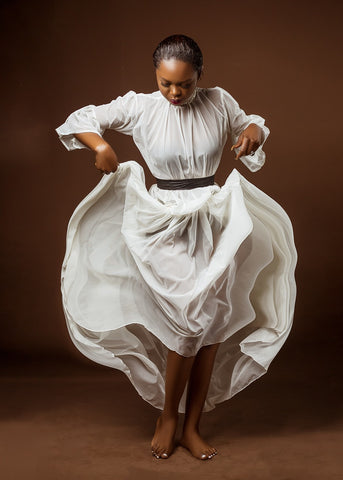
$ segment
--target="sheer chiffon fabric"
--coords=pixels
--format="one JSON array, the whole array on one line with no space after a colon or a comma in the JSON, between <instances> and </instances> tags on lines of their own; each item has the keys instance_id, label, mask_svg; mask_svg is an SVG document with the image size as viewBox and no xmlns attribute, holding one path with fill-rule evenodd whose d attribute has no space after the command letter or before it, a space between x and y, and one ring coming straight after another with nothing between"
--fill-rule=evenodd
<instances>
[{"instance_id":1,"label":"sheer chiffon fabric","mask_svg":"<svg viewBox=\"0 0 343 480\"><path fill-rule=\"evenodd\" d=\"M163 409L165 387L164 380L168 348L184 356L194 356L202 346L220 342L204 411L212 410L218 403L231 397L265 373L289 334L292 324L296 292L294 273L297 258L291 222L280 205L248 181L234 168L221 188L216 184L189 190L163 190L154 185L147 191L142 167L133 160L120 163L117 172L104 177L94 189L77 207L68 224L66 252L62 269L62 295L67 324L72 341L83 354L98 363L121 370L126 374L142 398L158 409ZM125 106L121 97L102 107L88 106L73 113L57 131L68 149L85 147L72 135L78 131L95 131L101 135L106 128L112 128L132 135L151 171L159 178L180 178L209 176L215 173L229 131L233 141L250 122L259 123L264 130L264 142L269 133L261 117L246 115L227 92L216 86L212 89L198 89L196 97L190 105L174 107L158 92L143 94L128 93ZM253 171L261 167L265 161L261 145L255 157L245 158L244 163ZM186 390L180 402L179 412L185 411ZM153 138L148 127L158 117Z\"/></svg>"}]
</instances>

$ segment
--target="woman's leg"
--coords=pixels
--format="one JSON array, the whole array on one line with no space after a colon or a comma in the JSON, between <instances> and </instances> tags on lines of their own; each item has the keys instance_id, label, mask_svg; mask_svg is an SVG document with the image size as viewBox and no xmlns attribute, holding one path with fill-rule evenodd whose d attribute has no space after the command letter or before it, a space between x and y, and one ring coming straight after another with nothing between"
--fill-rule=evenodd
<instances>
[{"instance_id":1,"label":"woman's leg","mask_svg":"<svg viewBox=\"0 0 343 480\"><path fill-rule=\"evenodd\" d=\"M217 350L220 344L213 344L201 348L195 358L191 372L188 385L186 409L182 438L180 443L190 451L197 458L205 460L211 457L217 453L216 449L208 444L200 435L199 426L202 410L207 394Z\"/></svg>"},{"instance_id":2,"label":"woman's leg","mask_svg":"<svg viewBox=\"0 0 343 480\"><path fill-rule=\"evenodd\" d=\"M183 393L193 365L194 357L184 357L169 349L167 363L165 383L165 402L163 411L157 421L155 433L151 443L152 453L158 458L168 458L172 452L174 447L174 439L177 426L179 402Z\"/></svg>"}]
</instances>

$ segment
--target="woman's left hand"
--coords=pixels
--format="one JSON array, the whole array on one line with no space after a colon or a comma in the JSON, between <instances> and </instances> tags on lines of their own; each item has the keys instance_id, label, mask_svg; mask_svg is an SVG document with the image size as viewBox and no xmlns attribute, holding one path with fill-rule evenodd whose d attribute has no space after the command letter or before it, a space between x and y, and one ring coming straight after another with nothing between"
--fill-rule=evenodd
<instances>
[{"instance_id":1,"label":"woman's left hand","mask_svg":"<svg viewBox=\"0 0 343 480\"><path fill-rule=\"evenodd\" d=\"M235 159L238 160L242 156L249 155L257 150L257 149L261 144L263 139L262 128L255 124L256 123L251 123L240 135L236 144L232 145L231 151L235 148L241 147Z\"/></svg>"}]
</instances>

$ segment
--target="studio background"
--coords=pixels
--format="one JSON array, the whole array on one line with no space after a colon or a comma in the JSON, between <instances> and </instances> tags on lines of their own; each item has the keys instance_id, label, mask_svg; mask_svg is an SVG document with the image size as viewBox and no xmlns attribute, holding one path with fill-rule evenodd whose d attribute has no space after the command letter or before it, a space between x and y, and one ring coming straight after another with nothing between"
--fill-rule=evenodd
<instances>
[{"instance_id":1,"label":"studio background","mask_svg":"<svg viewBox=\"0 0 343 480\"><path fill-rule=\"evenodd\" d=\"M290 405L300 405L302 414L314 401L313 421L338 426L342 412L336 397L340 388L338 373L342 344L341 285L342 257L341 253L342 97L342 7L340 2L280 1L210 1L164 2L163 1L50 1L5 1L1 3L2 71L1 161L2 229L1 239L2 285L2 329L1 342L3 379L12 381L9 396L14 398L27 379L51 374L57 378L62 364L67 376L73 368L82 375L106 376L107 383L121 374L93 364L78 352L69 338L63 314L60 290L60 271L64 254L67 223L76 206L102 177L94 166L93 154L87 150L68 152L59 141L55 129L75 110L85 105L106 103L130 90L147 93L158 90L151 58L158 41L174 33L183 33L197 40L204 55L204 74L199 86L220 86L229 91L247 113L255 113L264 117L271 133L265 144L266 165L253 174L240 162L235 161L228 142L215 180L221 185L232 169L236 168L250 181L281 204L292 221L299 258L296 273L298 293L293 329L285 345L265 376L248 388L253 398L255 390L262 397L276 394L276 379L280 379L283 395L297 395L289 390L296 386L300 397L293 396ZM143 161L131 138L108 130L105 135L118 154L121 162L129 160ZM29 418L31 412L22 412L19 400L12 400L13 409L5 409L4 419ZM115 395L138 396L124 377ZM148 187L154 180L144 166ZM229 405L219 409L222 421ZM138 408L147 408L142 399L137 399ZM322 417L325 402L330 412Z\"/></svg>"}]
</instances>

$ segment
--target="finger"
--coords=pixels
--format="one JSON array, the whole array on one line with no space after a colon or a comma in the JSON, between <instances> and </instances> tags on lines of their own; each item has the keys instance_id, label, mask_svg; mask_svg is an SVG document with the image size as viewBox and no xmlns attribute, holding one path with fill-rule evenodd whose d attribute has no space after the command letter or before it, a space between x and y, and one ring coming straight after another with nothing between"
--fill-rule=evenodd
<instances>
[{"instance_id":1,"label":"finger","mask_svg":"<svg viewBox=\"0 0 343 480\"><path fill-rule=\"evenodd\" d=\"M255 140L256 141L252 141L252 151L256 152L258 148L259 148L261 144L260 142Z\"/></svg>"},{"instance_id":2,"label":"finger","mask_svg":"<svg viewBox=\"0 0 343 480\"><path fill-rule=\"evenodd\" d=\"M253 141L251 141L250 140L249 145L247 149L247 153L245 154L250 155L253 151L254 153L257 149L257 143Z\"/></svg>"},{"instance_id":3,"label":"finger","mask_svg":"<svg viewBox=\"0 0 343 480\"><path fill-rule=\"evenodd\" d=\"M236 157L236 161L237 160L242 156L246 155L247 149L249 145L249 141L248 138L244 137L242 143L242 144L238 153Z\"/></svg>"},{"instance_id":4,"label":"finger","mask_svg":"<svg viewBox=\"0 0 343 480\"><path fill-rule=\"evenodd\" d=\"M236 144L232 145L231 150L231 152L234 148L238 148L241 144L241 141L237 142Z\"/></svg>"},{"instance_id":5,"label":"finger","mask_svg":"<svg viewBox=\"0 0 343 480\"><path fill-rule=\"evenodd\" d=\"M237 142L233 145L232 144L231 151L235 148L238 148L242 143L243 138L243 134L241 133L238 138Z\"/></svg>"}]
</instances>

